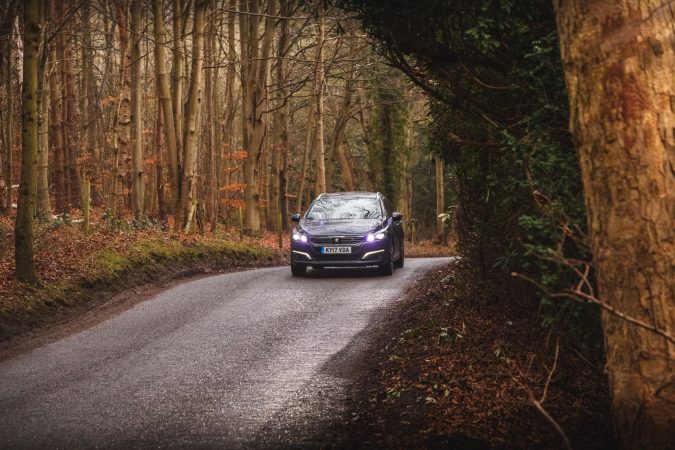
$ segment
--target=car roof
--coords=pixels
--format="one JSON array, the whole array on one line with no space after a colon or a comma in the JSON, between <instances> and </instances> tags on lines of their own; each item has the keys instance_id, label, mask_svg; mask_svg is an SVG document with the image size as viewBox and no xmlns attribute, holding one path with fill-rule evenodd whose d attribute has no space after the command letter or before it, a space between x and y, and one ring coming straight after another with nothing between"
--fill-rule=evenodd
<instances>
[{"instance_id":1,"label":"car roof","mask_svg":"<svg viewBox=\"0 0 675 450\"><path fill-rule=\"evenodd\" d=\"M351 198L378 198L382 196L382 194L378 192L354 191L356 192L341 192L323 193L318 196L317 199L324 198L344 197Z\"/></svg>"}]
</instances>

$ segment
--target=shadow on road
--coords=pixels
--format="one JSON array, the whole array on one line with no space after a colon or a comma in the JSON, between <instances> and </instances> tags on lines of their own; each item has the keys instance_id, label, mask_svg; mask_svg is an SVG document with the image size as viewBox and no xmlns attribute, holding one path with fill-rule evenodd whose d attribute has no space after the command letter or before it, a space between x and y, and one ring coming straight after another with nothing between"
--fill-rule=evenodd
<instances>
[{"instance_id":1,"label":"shadow on road","mask_svg":"<svg viewBox=\"0 0 675 450\"><path fill-rule=\"evenodd\" d=\"M382 276L376 267L369 268L335 268L313 269L309 269L304 277L304 278L313 279L340 278L365 278L378 277Z\"/></svg>"}]
</instances>

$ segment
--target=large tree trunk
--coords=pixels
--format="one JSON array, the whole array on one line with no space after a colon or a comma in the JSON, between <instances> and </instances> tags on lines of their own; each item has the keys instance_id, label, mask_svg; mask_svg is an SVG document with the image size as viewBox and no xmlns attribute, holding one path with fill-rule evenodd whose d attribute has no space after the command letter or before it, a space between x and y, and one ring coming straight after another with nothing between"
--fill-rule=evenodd
<instances>
[{"instance_id":1,"label":"large tree trunk","mask_svg":"<svg viewBox=\"0 0 675 450\"><path fill-rule=\"evenodd\" d=\"M264 33L261 44L259 32L260 15L258 11L258 0L242 0L242 9L248 13L240 15L240 30L242 38L242 78L243 100L244 140L245 147L248 155L244 163L244 184L245 218L244 225L247 233L257 234L261 231L260 210L260 166L264 153L264 145L267 128L267 99L266 78L267 66L266 61L269 56L273 38L274 16L276 8L276 0L269 0L267 6Z\"/></svg>"},{"instance_id":2,"label":"large tree trunk","mask_svg":"<svg viewBox=\"0 0 675 450\"><path fill-rule=\"evenodd\" d=\"M154 31L155 45L154 49L155 63L157 74L158 98L162 111L164 133L167 156L169 184L170 184L172 195L176 196L177 190L179 185L178 150L178 140L182 138L176 132L174 116L174 109L169 80L169 75L166 67L165 58L166 34L164 28L163 5L162 0L157 0L153 2L154 11Z\"/></svg>"},{"instance_id":3,"label":"large tree trunk","mask_svg":"<svg viewBox=\"0 0 675 450\"><path fill-rule=\"evenodd\" d=\"M270 194L269 215L268 228L275 231L286 228L288 220L288 206L286 192L286 168L288 156L288 116L289 112L288 91L286 86L288 75L288 64L285 58L290 48L290 27L289 20L281 19L277 49L276 75L277 95L277 103L273 119L273 137L271 161ZM280 16L287 17L290 13L290 0L281 0L280 5Z\"/></svg>"},{"instance_id":4,"label":"large tree trunk","mask_svg":"<svg viewBox=\"0 0 675 450\"><path fill-rule=\"evenodd\" d=\"M183 140L183 154L182 177L179 195L180 201L181 222L177 222L184 230L188 230L195 215L196 199L197 192L196 188L197 176L196 166L199 131L199 113L202 102L202 80L204 29L204 18L207 1L203 0L195 0L194 7L192 49L192 59L189 88L185 111L186 125Z\"/></svg>"},{"instance_id":5,"label":"large tree trunk","mask_svg":"<svg viewBox=\"0 0 675 450\"><path fill-rule=\"evenodd\" d=\"M37 284L38 280L35 268L33 253L33 229L36 191L37 187L38 139L38 66L42 24L40 18L40 0L26 0L24 7L24 44L23 67L22 102L22 149L21 174L15 230L15 252L16 274L17 278L31 284Z\"/></svg>"},{"instance_id":6,"label":"large tree trunk","mask_svg":"<svg viewBox=\"0 0 675 450\"><path fill-rule=\"evenodd\" d=\"M590 0L555 0L555 5L570 106L570 124L579 156L585 192L590 236L601 301L608 306L673 336L675 332L675 100L675 19L671 2L664 0L629 2ZM675 438L675 344L660 334L617 317L604 310L602 315L607 353L607 365L616 427L623 448L657 449L672 448Z\"/></svg>"},{"instance_id":7,"label":"large tree trunk","mask_svg":"<svg viewBox=\"0 0 675 450\"><path fill-rule=\"evenodd\" d=\"M143 139L141 97L141 42L143 29L142 25L142 0L133 0L131 11L132 22L131 69L131 129L132 151L132 168L131 172L132 182L132 207L136 219L142 219L145 214L145 187L143 161L143 151L142 147Z\"/></svg>"}]
</instances>

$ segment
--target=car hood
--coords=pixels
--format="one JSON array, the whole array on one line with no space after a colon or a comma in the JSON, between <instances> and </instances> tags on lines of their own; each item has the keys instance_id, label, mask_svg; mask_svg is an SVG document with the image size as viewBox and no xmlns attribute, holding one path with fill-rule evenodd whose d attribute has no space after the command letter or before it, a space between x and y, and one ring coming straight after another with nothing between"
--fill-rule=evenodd
<instances>
[{"instance_id":1,"label":"car hood","mask_svg":"<svg viewBox=\"0 0 675 450\"><path fill-rule=\"evenodd\" d=\"M363 235L382 226L385 221L381 219L338 220L330 221L312 221L301 218L299 226L311 235L319 236L322 235Z\"/></svg>"}]
</instances>

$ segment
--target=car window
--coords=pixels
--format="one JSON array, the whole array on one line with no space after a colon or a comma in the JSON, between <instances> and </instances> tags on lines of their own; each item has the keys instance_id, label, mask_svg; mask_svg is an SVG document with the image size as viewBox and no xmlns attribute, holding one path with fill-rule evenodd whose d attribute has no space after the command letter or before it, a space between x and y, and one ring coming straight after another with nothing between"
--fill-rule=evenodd
<instances>
[{"instance_id":1,"label":"car window","mask_svg":"<svg viewBox=\"0 0 675 450\"><path fill-rule=\"evenodd\" d=\"M376 198L365 198L361 197L343 198L336 197L334 198L325 198L316 200L312 205L304 218L311 220L329 220L352 219L381 219L383 216L379 200Z\"/></svg>"}]
</instances>

